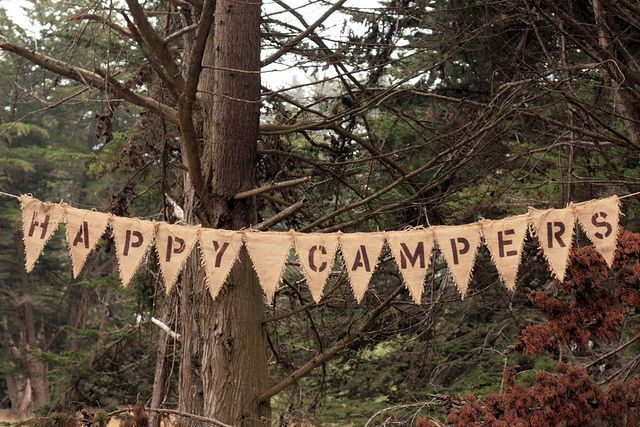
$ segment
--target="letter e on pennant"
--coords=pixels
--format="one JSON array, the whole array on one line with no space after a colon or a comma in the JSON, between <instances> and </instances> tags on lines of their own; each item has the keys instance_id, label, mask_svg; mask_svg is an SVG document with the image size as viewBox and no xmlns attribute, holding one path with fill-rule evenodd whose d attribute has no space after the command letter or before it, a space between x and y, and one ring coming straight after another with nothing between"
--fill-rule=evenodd
<instances>
[{"instance_id":1,"label":"letter e on pennant","mask_svg":"<svg viewBox=\"0 0 640 427\"><path fill-rule=\"evenodd\" d=\"M517 275L521 259L528 228L528 214L526 214L507 218L502 220L484 220L480 221L485 242L502 280L510 291L515 290Z\"/></svg>"}]
</instances>

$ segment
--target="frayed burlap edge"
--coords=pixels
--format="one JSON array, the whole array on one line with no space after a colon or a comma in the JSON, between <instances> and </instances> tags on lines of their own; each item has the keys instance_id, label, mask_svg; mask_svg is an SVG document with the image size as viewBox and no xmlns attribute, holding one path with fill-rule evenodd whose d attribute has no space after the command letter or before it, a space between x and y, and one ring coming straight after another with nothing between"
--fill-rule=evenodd
<instances>
[{"instance_id":1,"label":"frayed burlap edge","mask_svg":"<svg viewBox=\"0 0 640 427\"><path fill-rule=\"evenodd\" d=\"M130 282L139 268L142 263L142 260L145 259L150 251L155 239L155 226L154 224L152 236L150 240L145 249L144 253L140 257L140 259L132 275L126 282L123 280L123 276L121 262L119 253L120 251L118 240L115 234L115 229L113 221L119 217L112 215L110 218L109 226L110 226L113 239L114 243L116 247L116 257L120 279L122 284L124 288L127 288ZM137 218L120 217L120 218L137 219ZM149 222L151 221L138 220L144 222Z\"/></svg>"},{"instance_id":2,"label":"frayed burlap edge","mask_svg":"<svg viewBox=\"0 0 640 427\"><path fill-rule=\"evenodd\" d=\"M68 217L68 209L70 208L85 211L85 210L76 208L68 205L69 204L62 204L65 211L65 237L67 242L67 246L69 250L69 256L72 266L72 274L73 278L78 278L90 254L97 245L100 239L106 232L110 224L112 214L102 213L106 217L106 221L99 238L80 260L75 260L71 251L71 247L74 236L69 234ZM85 212L91 212L90 210Z\"/></svg>"},{"instance_id":3,"label":"frayed burlap edge","mask_svg":"<svg viewBox=\"0 0 640 427\"><path fill-rule=\"evenodd\" d=\"M248 254L252 263L252 267L256 274L261 287L262 287L264 293L268 304L272 304L279 284L281 281L286 267L286 263L292 244L292 231L284 232L267 231L263 232L249 229L250 230L244 230L244 244ZM256 263L255 256L252 249L250 248L249 243L246 239L246 236L250 233L258 233L264 235L288 235L289 239L289 243L286 254L281 264L280 270L278 275L278 279L274 285L273 289L271 289L265 285L262 275L256 267Z\"/></svg>"},{"instance_id":4,"label":"frayed burlap edge","mask_svg":"<svg viewBox=\"0 0 640 427\"><path fill-rule=\"evenodd\" d=\"M22 227L23 234L22 239L25 252L25 269L27 273L31 272L37 263L45 247L48 242L58 229L60 222L64 221L65 212L63 206L59 204L55 204L41 201L33 197L29 194L24 194L19 197L21 208L21 215L23 224ZM27 244L26 240L27 230L27 222L24 214L24 210L26 206L34 202L42 205L54 207L54 206L58 206L62 209L62 213L58 220L53 223L50 232L46 238L39 252L30 265L27 258Z\"/></svg>"},{"instance_id":5,"label":"frayed burlap edge","mask_svg":"<svg viewBox=\"0 0 640 427\"><path fill-rule=\"evenodd\" d=\"M483 219L479 221L481 227L482 239L490 254L492 261L495 265L501 279L507 289L512 292L516 292L518 275L519 274L523 256L525 242L527 238L527 234L530 232L529 221L529 216L527 212L526 214L522 214L508 217L501 220L493 220ZM527 220L521 245L518 249L518 258L517 260L518 266L514 282L511 286L504 277L502 271L498 267L494 254L490 247L486 242L484 230L484 224L490 221L496 222L513 219L514 218L526 218Z\"/></svg>"},{"instance_id":6,"label":"frayed burlap edge","mask_svg":"<svg viewBox=\"0 0 640 427\"><path fill-rule=\"evenodd\" d=\"M331 270L333 267L340 243L339 239L340 238L336 237L336 243L331 253L326 254L330 256L331 262L329 266L329 271L321 289L319 293L317 293L308 285L311 280L308 274L307 270L301 262L301 269L306 282L313 299L316 303L320 302L324 294L324 288L326 287L326 283L331 274ZM302 233L292 232L293 245L298 256L300 259L300 254L296 242L296 235ZM321 235L327 235L327 233L315 233Z\"/></svg>"},{"instance_id":7,"label":"frayed burlap edge","mask_svg":"<svg viewBox=\"0 0 640 427\"><path fill-rule=\"evenodd\" d=\"M561 278L557 273L553 267L549 256L540 241L540 238L537 231L537 224L534 223L534 218L535 212L544 212L554 210L563 210L569 208L559 209L553 209L539 210L532 207L528 207L529 223L529 230L532 236L535 236L538 240L539 247L543 254L549 268L554 277L561 282L563 282L565 278L567 269L570 263L571 257L571 249L573 245L575 231L576 219L575 211L572 210L573 216L573 222L571 230L570 239L568 245L567 244L568 250Z\"/></svg>"},{"instance_id":8,"label":"frayed burlap edge","mask_svg":"<svg viewBox=\"0 0 640 427\"><path fill-rule=\"evenodd\" d=\"M349 268L346 261L342 247L342 233L338 231L338 246L343 260L344 268L346 269L352 292L358 304L360 304L369 287L372 278L380 262L380 257L383 251L386 241L384 234L384 232L360 233L349 233L349 236L366 235L373 237L374 236L379 236L382 241L382 244L375 258L375 262L373 267L371 270L371 274L360 296L358 296L357 291L354 287L351 270Z\"/></svg>"},{"instance_id":9,"label":"frayed burlap edge","mask_svg":"<svg viewBox=\"0 0 640 427\"><path fill-rule=\"evenodd\" d=\"M192 253L195 246L200 239L200 226L182 226L178 225L179 227L192 228L196 232L196 236L189 246L185 248L186 254L180 263L178 272L170 284L165 274L161 257L155 236L156 238L158 229L163 223L157 223L154 228L154 238L155 242L154 247L154 252L158 258L158 262L163 280L165 284L165 294L168 295L176 284L180 275ZM167 224L169 227L177 224Z\"/></svg>"},{"instance_id":10,"label":"frayed burlap edge","mask_svg":"<svg viewBox=\"0 0 640 427\"><path fill-rule=\"evenodd\" d=\"M481 225L477 222L473 223L461 225L441 226L435 226L431 227L433 230L438 249L443 256L447 265L447 269L450 276L457 288L462 300L465 298L468 291L469 284L474 272L478 255L478 251L482 242ZM466 227L472 225L476 225L478 234L478 242L475 246L472 260L469 272L467 275L466 279L463 283L459 283L452 271L449 262L445 253L442 249L437 234L437 229L449 227Z\"/></svg>"},{"instance_id":11,"label":"frayed burlap edge","mask_svg":"<svg viewBox=\"0 0 640 427\"><path fill-rule=\"evenodd\" d=\"M617 220L613 226L614 242L614 250L610 257L605 258L604 254L601 253L592 237L587 233L585 227L580 220L576 212L574 214L575 218L575 222L577 222L585 233L584 233L591 242L598 253L602 256L609 268L612 268L615 258L617 245L621 229L620 225L621 205L622 205L620 197L615 195L602 199L598 199L577 203L573 203L569 204L575 209L579 205L586 205L590 203L603 201L614 198L617 210Z\"/></svg>"},{"instance_id":12,"label":"frayed burlap edge","mask_svg":"<svg viewBox=\"0 0 640 427\"><path fill-rule=\"evenodd\" d=\"M417 227L413 228L409 228L399 231L384 231L386 243L393 257L402 278L403 283L407 289L414 303L419 304L421 303L421 299L424 291L424 282L426 278L428 269L431 265L431 258L436 245L435 240L435 236L431 228ZM432 237L431 245L429 253L425 253L425 268L422 286L418 291L418 294L415 293L413 287L408 283L402 270L400 267L400 260L394 250L389 239L389 235L392 233L404 233L416 232L421 231Z\"/></svg>"},{"instance_id":13,"label":"frayed burlap edge","mask_svg":"<svg viewBox=\"0 0 640 427\"><path fill-rule=\"evenodd\" d=\"M219 229L219 231L227 232L240 235L240 244L233 248L233 261L222 279L219 286L215 287L212 283L208 273L206 257L205 258L204 244L202 240L203 229L200 229L198 240L200 249L200 263L205 273L205 281L212 300L215 300L218 296L236 263L239 262L239 255L241 250L244 245L244 240L243 235L245 234L241 231Z\"/></svg>"}]
</instances>

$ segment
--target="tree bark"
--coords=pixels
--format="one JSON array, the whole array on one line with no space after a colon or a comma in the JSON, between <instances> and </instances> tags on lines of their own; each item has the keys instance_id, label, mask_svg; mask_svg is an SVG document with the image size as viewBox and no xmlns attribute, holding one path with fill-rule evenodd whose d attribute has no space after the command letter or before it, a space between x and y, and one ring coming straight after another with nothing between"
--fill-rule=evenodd
<instances>
[{"instance_id":1,"label":"tree bark","mask_svg":"<svg viewBox=\"0 0 640 427\"><path fill-rule=\"evenodd\" d=\"M169 377L168 373L171 362L169 349L173 348L172 343L173 339L164 331L160 330L158 337L158 346L154 377L154 382L153 386L150 406L153 408L160 408L166 395L169 382ZM161 319L168 325L175 323L175 316L174 311L177 298L175 291L166 296L162 310ZM160 418L159 413L151 412L149 423L150 427L160 427Z\"/></svg>"},{"instance_id":2,"label":"tree bark","mask_svg":"<svg viewBox=\"0 0 640 427\"><path fill-rule=\"evenodd\" d=\"M595 21L598 33L598 42L601 48L608 53L615 62L616 66L608 62L606 64L606 69L609 75L611 88L613 95L616 109L618 113L623 119L627 127L629 138L635 147L640 147L640 108L638 108L638 100L630 88L625 76L617 64L621 61L617 56L615 50L611 44L614 39L609 28L608 23L610 19L606 10L599 0L592 0Z\"/></svg>"},{"instance_id":3,"label":"tree bark","mask_svg":"<svg viewBox=\"0 0 640 427\"><path fill-rule=\"evenodd\" d=\"M199 259L194 255L186 267L180 301L181 331L183 346L180 374L179 409L185 412L200 414L234 425L251 426L268 424L269 404L257 401L267 386L267 346L263 322L264 305L262 292L247 254L243 250L226 284L214 302L209 295ZM251 200L232 200L235 194L255 187L256 154L259 126L260 60L260 2L218 0L215 9L215 21L209 33L202 63L207 65L199 80L199 97L204 142L201 147L201 164L210 204L202 209L195 203L187 207L187 213L193 220L196 209L207 216L207 222L217 228L238 229L250 225ZM191 419L188 426L202 425Z\"/></svg>"}]
</instances>

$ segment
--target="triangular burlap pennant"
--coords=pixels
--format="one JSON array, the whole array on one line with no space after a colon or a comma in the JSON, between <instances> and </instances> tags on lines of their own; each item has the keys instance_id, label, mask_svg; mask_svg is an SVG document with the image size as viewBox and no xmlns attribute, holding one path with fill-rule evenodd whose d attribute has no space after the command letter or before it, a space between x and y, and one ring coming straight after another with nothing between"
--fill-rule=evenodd
<instances>
[{"instance_id":1,"label":"triangular burlap pennant","mask_svg":"<svg viewBox=\"0 0 640 427\"><path fill-rule=\"evenodd\" d=\"M35 265L44 247L56 230L64 215L64 208L58 204L44 203L28 195L22 195L20 198L22 213L23 225L23 238L25 249L25 267L27 272L31 272Z\"/></svg>"},{"instance_id":2,"label":"triangular burlap pennant","mask_svg":"<svg viewBox=\"0 0 640 427\"><path fill-rule=\"evenodd\" d=\"M580 203L574 205L577 218L586 234L594 245L596 249L603 257L609 267L613 265L617 243L617 239L619 228L620 205L618 196L612 196L612 197Z\"/></svg>"},{"instance_id":3,"label":"triangular burlap pennant","mask_svg":"<svg viewBox=\"0 0 640 427\"><path fill-rule=\"evenodd\" d=\"M295 244L296 250L303 268L304 275L313 298L317 303L321 299L326 281L331 273L338 244L338 239L337 234L331 233L312 233L308 234L298 233L294 233L293 237Z\"/></svg>"},{"instance_id":4,"label":"triangular burlap pennant","mask_svg":"<svg viewBox=\"0 0 640 427\"><path fill-rule=\"evenodd\" d=\"M367 289L372 276L377 266L379 257L384 244L384 233L350 233L346 234L339 234L339 244L354 295L358 303L360 303Z\"/></svg>"},{"instance_id":5,"label":"triangular burlap pennant","mask_svg":"<svg viewBox=\"0 0 640 427\"><path fill-rule=\"evenodd\" d=\"M515 290L518 270L522 256L524 242L526 238L528 227L528 214L527 214L507 218L502 220L483 220L480 222L485 242L489 250L500 276L509 290Z\"/></svg>"},{"instance_id":6,"label":"triangular burlap pennant","mask_svg":"<svg viewBox=\"0 0 640 427\"><path fill-rule=\"evenodd\" d=\"M552 209L540 211L530 207L529 216L529 220L534 232L538 239L544 255L553 273L560 281L564 280L565 274L569 259L569 254L572 244L575 219L574 211L572 208L558 209Z\"/></svg>"},{"instance_id":7,"label":"triangular burlap pennant","mask_svg":"<svg viewBox=\"0 0 640 427\"><path fill-rule=\"evenodd\" d=\"M412 298L416 304L420 303L423 290L426 273L430 263L432 250L434 245L434 238L432 230L422 229L416 229L405 231L394 231L386 233L386 239L392 252L398 266L399 270L410 293Z\"/></svg>"},{"instance_id":8,"label":"triangular burlap pennant","mask_svg":"<svg viewBox=\"0 0 640 427\"><path fill-rule=\"evenodd\" d=\"M243 244L243 236L242 232L229 230L213 229L200 229L200 245L202 262L204 266L206 274L206 278L211 297L215 299L219 293L237 259L240 250Z\"/></svg>"},{"instance_id":9,"label":"triangular burlap pennant","mask_svg":"<svg viewBox=\"0 0 640 427\"><path fill-rule=\"evenodd\" d=\"M440 250L444 256L450 273L457 286L462 298L466 297L468 286L474 266L478 247L480 243L481 235L481 229L478 223L456 226L440 226L434 227L435 234Z\"/></svg>"},{"instance_id":10,"label":"triangular burlap pennant","mask_svg":"<svg viewBox=\"0 0 640 427\"><path fill-rule=\"evenodd\" d=\"M109 224L110 215L104 213L74 208L69 206L64 206L65 211L66 237L68 243L74 278L78 277L90 252L94 249Z\"/></svg>"},{"instance_id":11,"label":"triangular burlap pennant","mask_svg":"<svg viewBox=\"0 0 640 427\"><path fill-rule=\"evenodd\" d=\"M140 263L150 247L154 237L155 223L134 218L126 218L113 216L111 220L117 255L121 280L124 287L128 286Z\"/></svg>"},{"instance_id":12,"label":"triangular burlap pennant","mask_svg":"<svg viewBox=\"0 0 640 427\"><path fill-rule=\"evenodd\" d=\"M261 285L266 295L267 302L271 304L282 275L289 252L291 244L291 233L287 232L257 232L249 231L245 233L246 247Z\"/></svg>"},{"instance_id":13,"label":"triangular burlap pennant","mask_svg":"<svg viewBox=\"0 0 640 427\"><path fill-rule=\"evenodd\" d=\"M165 223L159 223L156 230L155 245L161 270L165 283L165 287L166 293L169 293L174 285L193 248L198 239L198 233L199 227L194 227L178 225L172 225Z\"/></svg>"}]
</instances>

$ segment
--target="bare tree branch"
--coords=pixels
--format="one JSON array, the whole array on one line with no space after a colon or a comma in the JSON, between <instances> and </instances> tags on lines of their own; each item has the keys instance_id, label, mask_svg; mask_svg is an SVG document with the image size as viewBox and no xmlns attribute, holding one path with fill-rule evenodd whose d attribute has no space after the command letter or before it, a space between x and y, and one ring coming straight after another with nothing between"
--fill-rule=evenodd
<instances>
[{"instance_id":1,"label":"bare tree branch","mask_svg":"<svg viewBox=\"0 0 640 427\"><path fill-rule=\"evenodd\" d=\"M253 228L257 230L265 230L281 221L287 217L291 215L300 209L305 206L305 199L302 199L270 218L258 224Z\"/></svg>"},{"instance_id":2,"label":"bare tree branch","mask_svg":"<svg viewBox=\"0 0 640 427\"><path fill-rule=\"evenodd\" d=\"M296 45L310 34L325 21L338 9L347 1L345 0L340 0L331 7L319 18L304 30L303 32L296 36L288 42L277 51L261 62L261 66L265 66L272 63L293 49Z\"/></svg>"},{"instance_id":3,"label":"bare tree branch","mask_svg":"<svg viewBox=\"0 0 640 427\"><path fill-rule=\"evenodd\" d=\"M259 195L263 193L285 188L308 182L312 181L312 176L305 176L307 177L298 178L290 180L279 182L272 183L265 186L242 192L236 194L234 197L235 200L239 200Z\"/></svg>"},{"instance_id":4,"label":"bare tree branch","mask_svg":"<svg viewBox=\"0 0 640 427\"><path fill-rule=\"evenodd\" d=\"M205 206L210 206L209 201L210 197L205 185L200 160L200 155L197 142L198 136L193 120L193 106L202 67L201 63L206 45L208 33L213 21L213 14L215 6L215 1L205 1L195 36L187 65L186 82L178 103L178 111L180 123L182 152L187 164L190 179L196 193Z\"/></svg>"},{"instance_id":5,"label":"bare tree branch","mask_svg":"<svg viewBox=\"0 0 640 427\"><path fill-rule=\"evenodd\" d=\"M162 38L153 28L146 17L143 9L140 5L137 0L126 0L128 6L141 37L147 46L153 51L155 58L148 58L152 61L155 59L160 64L161 68L160 76L169 84L175 88L175 92L181 93L184 87L184 83L180 71Z\"/></svg>"},{"instance_id":6,"label":"bare tree branch","mask_svg":"<svg viewBox=\"0 0 640 427\"><path fill-rule=\"evenodd\" d=\"M3 38L0 38L0 49L11 52L22 57L43 68L65 77L101 90L105 90L113 95L124 99L136 105L147 108L161 115L170 123L177 125L179 122L177 113L175 109L152 98L137 94L126 88L114 79L106 79L98 73L92 72L82 68L74 66L34 51L18 46L7 41Z\"/></svg>"},{"instance_id":7,"label":"bare tree branch","mask_svg":"<svg viewBox=\"0 0 640 427\"><path fill-rule=\"evenodd\" d=\"M260 396L258 400L262 402L279 393L305 376L315 368L328 360L344 348L364 335L379 315L383 313L392 303L396 297L404 289L404 285L401 284L393 290L386 300L385 300L372 310L369 313L358 325L355 329L330 347L318 354L294 372L278 383L271 387Z\"/></svg>"}]
</instances>

